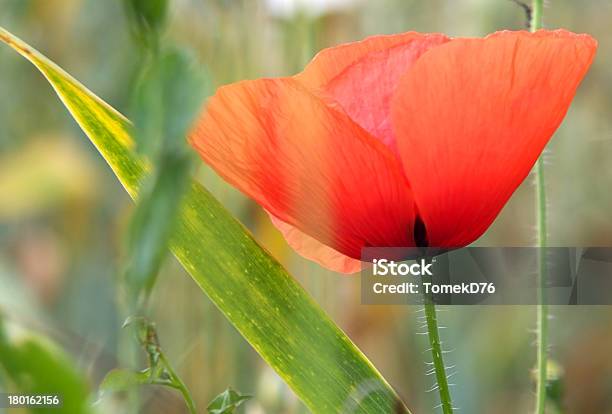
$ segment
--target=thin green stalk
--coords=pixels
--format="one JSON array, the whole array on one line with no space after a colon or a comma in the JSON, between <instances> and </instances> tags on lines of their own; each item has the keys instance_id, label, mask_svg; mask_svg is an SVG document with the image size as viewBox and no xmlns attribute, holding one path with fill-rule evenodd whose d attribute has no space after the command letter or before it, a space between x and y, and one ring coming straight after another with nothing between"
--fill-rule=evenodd
<instances>
[{"instance_id":1,"label":"thin green stalk","mask_svg":"<svg viewBox=\"0 0 612 414\"><path fill-rule=\"evenodd\" d=\"M197 414L194 401L187 387L181 379L176 373L167 359L163 353L160 353L160 359L171 378L172 384L171 386L178 390L182 395L186 404L190 414Z\"/></svg>"},{"instance_id":2,"label":"thin green stalk","mask_svg":"<svg viewBox=\"0 0 612 414\"><path fill-rule=\"evenodd\" d=\"M535 414L544 414L546 403L548 330L548 306L546 302L546 296L545 292L547 271L546 255L547 239L547 219L544 168L544 163L541 155L537 162L535 171L536 175L536 208L538 240L538 260L539 264L538 277L538 294L537 317L537 367L536 390L536 399ZM532 32L542 28L543 0L532 0L532 7L531 22L530 27Z\"/></svg>"},{"instance_id":3,"label":"thin green stalk","mask_svg":"<svg viewBox=\"0 0 612 414\"><path fill-rule=\"evenodd\" d=\"M433 362L441 404L441 407L444 414L452 414L453 411L449 386L446 374L439 334L435 304L431 296L424 294L424 310L426 319L429 342L432 354Z\"/></svg>"}]
</instances>

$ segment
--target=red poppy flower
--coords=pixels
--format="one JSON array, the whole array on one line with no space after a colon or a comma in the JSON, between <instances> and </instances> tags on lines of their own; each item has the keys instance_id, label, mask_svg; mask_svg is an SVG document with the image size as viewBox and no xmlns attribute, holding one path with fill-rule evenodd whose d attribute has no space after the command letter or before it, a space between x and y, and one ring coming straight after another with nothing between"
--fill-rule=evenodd
<instances>
[{"instance_id":1,"label":"red poppy flower","mask_svg":"<svg viewBox=\"0 0 612 414\"><path fill-rule=\"evenodd\" d=\"M449 38L444 35L411 33L373 37L321 51L302 72L292 77L245 81L221 87L209 102L190 137L191 144L215 171L266 209L291 246L306 257L335 270L347 272L358 271L361 249L366 246L413 246L458 247L470 244L486 230L531 168L564 117L577 88L592 62L598 44L592 37L561 30L531 33L503 31L481 38Z\"/></svg>"}]
</instances>

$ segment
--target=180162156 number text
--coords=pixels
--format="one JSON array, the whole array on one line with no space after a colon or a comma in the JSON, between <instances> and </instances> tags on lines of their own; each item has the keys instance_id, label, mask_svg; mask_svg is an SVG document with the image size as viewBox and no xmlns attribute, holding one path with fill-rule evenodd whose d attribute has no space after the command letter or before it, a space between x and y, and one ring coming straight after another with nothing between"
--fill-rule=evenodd
<instances>
[{"instance_id":1,"label":"180162156 number text","mask_svg":"<svg viewBox=\"0 0 612 414\"><path fill-rule=\"evenodd\" d=\"M0 408L14 408L37 407L60 407L62 404L62 397L56 394L35 395L25 394L15 394L5 393L0 395Z\"/></svg>"}]
</instances>

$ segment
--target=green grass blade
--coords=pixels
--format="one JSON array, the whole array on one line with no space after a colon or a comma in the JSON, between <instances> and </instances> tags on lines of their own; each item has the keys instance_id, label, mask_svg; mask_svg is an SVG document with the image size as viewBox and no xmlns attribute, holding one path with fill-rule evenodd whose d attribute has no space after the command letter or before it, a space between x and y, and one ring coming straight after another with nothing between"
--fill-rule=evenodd
<instances>
[{"instance_id":1,"label":"green grass blade","mask_svg":"<svg viewBox=\"0 0 612 414\"><path fill-rule=\"evenodd\" d=\"M183 203L177 227L170 241L171 250L201 288L238 330L313 412L327 414L337 412L382 413L409 413L389 385L361 352L275 259L262 249L244 227L200 184L193 181ZM51 61L0 27L0 39L7 43L36 66L49 81L74 118L101 153L131 196L136 197L139 182L147 170L146 163L134 154L129 121L71 77Z\"/></svg>"}]
</instances>

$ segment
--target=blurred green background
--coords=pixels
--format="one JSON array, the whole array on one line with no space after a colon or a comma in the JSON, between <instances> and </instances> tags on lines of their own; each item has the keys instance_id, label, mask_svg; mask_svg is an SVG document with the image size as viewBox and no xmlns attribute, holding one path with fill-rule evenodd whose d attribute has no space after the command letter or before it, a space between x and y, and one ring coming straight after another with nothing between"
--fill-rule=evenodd
<instances>
[{"instance_id":1,"label":"blurred green background","mask_svg":"<svg viewBox=\"0 0 612 414\"><path fill-rule=\"evenodd\" d=\"M96 389L103 376L127 358L121 351L126 340L118 284L124 253L124 234L134 207L106 164L66 112L41 75L6 47L0 47L0 313L10 332L31 331L47 336L61 347L88 387L92 401L97 400ZM328 0L171 0L168 39L194 52L216 86L241 79L294 74L321 48L373 34L405 31L442 32L455 36L481 36L499 29L522 29L526 23L523 11L509 0L378 0L374 1ZM598 55L567 116L545 153L549 210L549 237L552 245L612 245L612 48L612 1L549 0L544 17L545 27L591 33L600 43ZM360 306L359 279L330 273L292 253L263 211L198 162L197 176L304 285L382 372L415 413L436 412L437 394L431 391L433 376L425 376L428 346L413 306ZM167 261L151 298L161 344L201 408L229 385L255 397L240 410L249 413L307 413L293 394L229 324L173 259ZM121 112L128 113L130 91L140 62L120 0L0 0L0 24L39 49ZM529 413L533 398L531 370L535 362L535 307L473 306L442 309L441 317L448 364L455 365L451 379L454 404L464 413ZM612 413L612 309L605 307L553 307L551 327L551 354L562 370L566 413L595 414ZM535 243L533 185L528 178L478 245L521 246ZM142 413L180 413L186 410L178 393L150 386L141 390ZM113 413L130 412L125 395L104 396L96 405L98 411ZM0 392L11 389L4 372L0 368Z\"/></svg>"}]
</instances>

